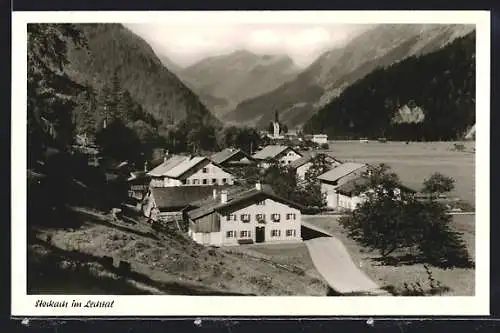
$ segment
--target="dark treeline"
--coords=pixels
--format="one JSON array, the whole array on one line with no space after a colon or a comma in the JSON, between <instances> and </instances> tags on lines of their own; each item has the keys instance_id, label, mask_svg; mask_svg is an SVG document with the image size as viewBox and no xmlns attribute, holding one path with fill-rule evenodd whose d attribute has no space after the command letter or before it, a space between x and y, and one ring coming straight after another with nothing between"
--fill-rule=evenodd
<instances>
[{"instance_id":1,"label":"dark treeline","mask_svg":"<svg viewBox=\"0 0 500 333\"><path fill-rule=\"evenodd\" d=\"M386 68L376 70L349 87L336 99L320 111L305 124L304 129L306 133L325 132L332 138L343 139L387 137L393 140L412 140L433 141L461 139L465 133L475 122L475 32L460 38L438 51L420 57L412 57Z\"/></svg>"}]
</instances>

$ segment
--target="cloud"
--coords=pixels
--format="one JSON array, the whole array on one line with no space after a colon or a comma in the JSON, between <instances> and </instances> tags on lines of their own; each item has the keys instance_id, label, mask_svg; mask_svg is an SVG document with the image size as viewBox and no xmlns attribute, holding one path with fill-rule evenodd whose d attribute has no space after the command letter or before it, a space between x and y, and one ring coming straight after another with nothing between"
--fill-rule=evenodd
<instances>
[{"instance_id":1,"label":"cloud","mask_svg":"<svg viewBox=\"0 0 500 333\"><path fill-rule=\"evenodd\" d=\"M301 24L252 24L222 23L220 24L130 24L126 26L147 41L157 52L169 57L173 61L181 65L186 66L200 60L205 57L227 53L240 49L245 49L260 54L287 54L299 65L306 66L316 59L321 53L343 42L350 37L354 32L359 31L359 26L349 25L323 25Z\"/></svg>"}]
</instances>

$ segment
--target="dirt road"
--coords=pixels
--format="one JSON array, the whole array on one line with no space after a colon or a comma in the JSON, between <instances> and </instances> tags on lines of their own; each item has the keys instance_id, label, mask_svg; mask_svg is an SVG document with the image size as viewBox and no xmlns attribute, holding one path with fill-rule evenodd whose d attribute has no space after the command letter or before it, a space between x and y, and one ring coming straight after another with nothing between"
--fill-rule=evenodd
<instances>
[{"instance_id":1,"label":"dirt road","mask_svg":"<svg viewBox=\"0 0 500 333\"><path fill-rule=\"evenodd\" d=\"M315 266L318 271L328 283L333 290L341 294L348 295L391 295L383 290L374 282L361 271L353 261L347 250L340 240L334 237L320 237L305 241L305 243Z\"/></svg>"}]
</instances>

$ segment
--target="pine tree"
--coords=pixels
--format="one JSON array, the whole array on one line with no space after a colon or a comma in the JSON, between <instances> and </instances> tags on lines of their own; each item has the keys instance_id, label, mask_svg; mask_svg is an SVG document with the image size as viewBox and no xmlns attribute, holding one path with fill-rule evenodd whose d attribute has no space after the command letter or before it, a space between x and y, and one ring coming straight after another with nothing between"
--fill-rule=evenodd
<instances>
[{"instance_id":1,"label":"pine tree","mask_svg":"<svg viewBox=\"0 0 500 333\"><path fill-rule=\"evenodd\" d=\"M74 130L72 113L75 97L82 91L82 86L71 80L64 72L64 68L68 62L67 57L67 43L70 42L81 48L86 46L86 41L81 31L71 24L28 24L27 77L28 145L29 158L28 164L41 157L45 146L50 145L65 149L72 143Z\"/></svg>"},{"instance_id":2,"label":"pine tree","mask_svg":"<svg viewBox=\"0 0 500 333\"><path fill-rule=\"evenodd\" d=\"M123 120L126 116L124 106L122 103L122 100L124 92L122 86L118 73L117 69L114 70L111 82L111 111L114 119L118 118Z\"/></svg>"}]
</instances>

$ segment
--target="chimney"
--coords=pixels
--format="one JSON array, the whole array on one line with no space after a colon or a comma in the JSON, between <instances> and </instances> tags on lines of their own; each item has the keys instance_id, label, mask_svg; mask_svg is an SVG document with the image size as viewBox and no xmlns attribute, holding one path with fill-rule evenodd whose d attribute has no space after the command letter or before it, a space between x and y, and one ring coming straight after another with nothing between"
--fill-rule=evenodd
<instances>
[{"instance_id":1,"label":"chimney","mask_svg":"<svg viewBox=\"0 0 500 333\"><path fill-rule=\"evenodd\" d=\"M257 181L255 185L256 190L261 191L262 189L262 187L260 181Z\"/></svg>"},{"instance_id":2,"label":"chimney","mask_svg":"<svg viewBox=\"0 0 500 333\"><path fill-rule=\"evenodd\" d=\"M217 199L217 189L214 188L213 191L213 198L214 200Z\"/></svg>"},{"instance_id":3,"label":"chimney","mask_svg":"<svg viewBox=\"0 0 500 333\"><path fill-rule=\"evenodd\" d=\"M221 202L222 203L226 203L227 201L227 190L222 190L220 194Z\"/></svg>"},{"instance_id":4,"label":"chimney","mask_svg":"<svg viewBox=\"0 0 500 333\"><path fill-rule=\"evenodd\" d=\"M148 164L148 163L146 160L144 163L144 172L147 172Z\"/></svg>"}]
</instances>

